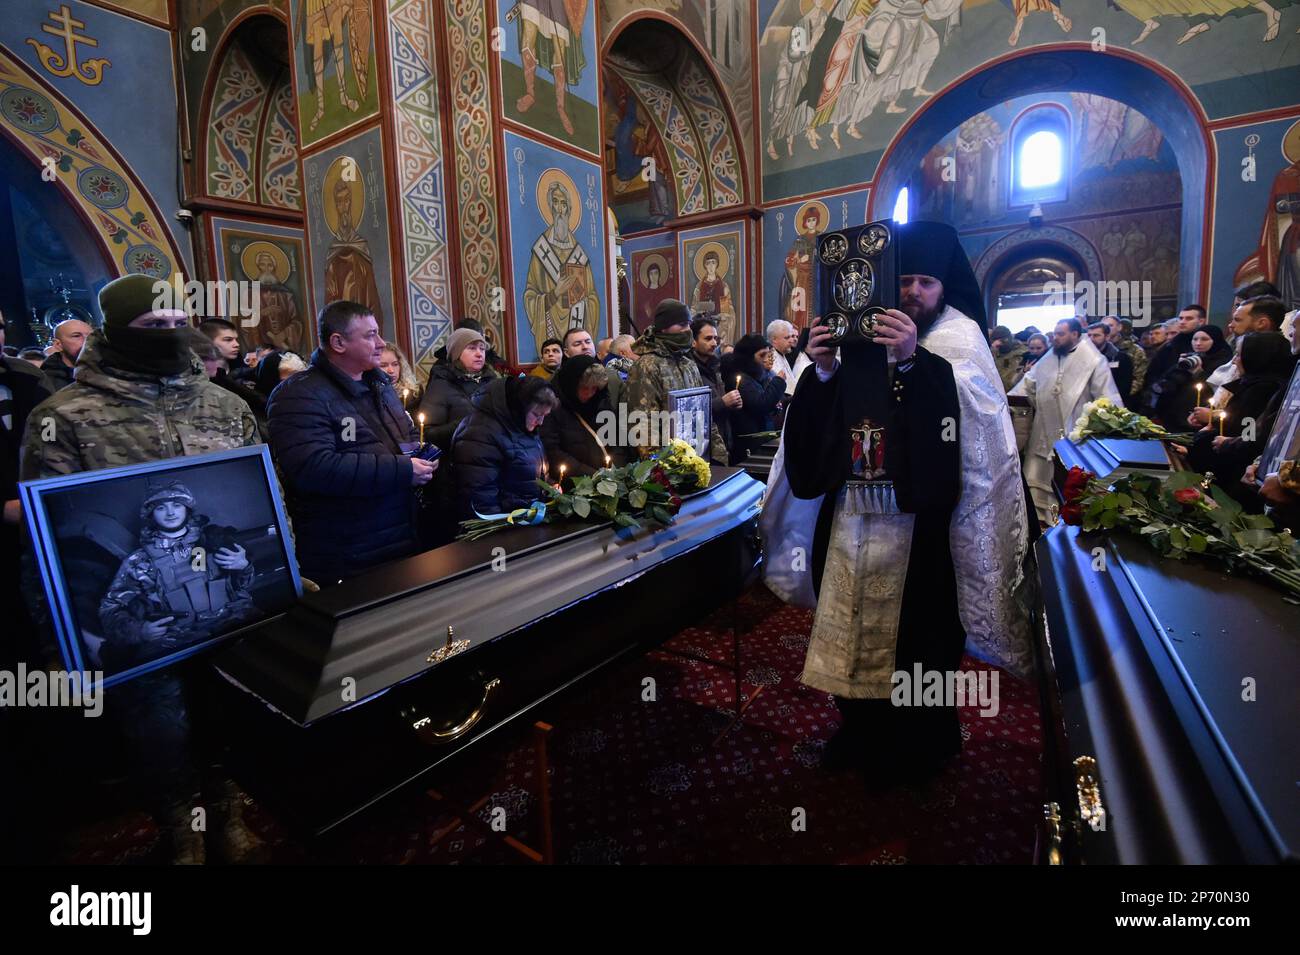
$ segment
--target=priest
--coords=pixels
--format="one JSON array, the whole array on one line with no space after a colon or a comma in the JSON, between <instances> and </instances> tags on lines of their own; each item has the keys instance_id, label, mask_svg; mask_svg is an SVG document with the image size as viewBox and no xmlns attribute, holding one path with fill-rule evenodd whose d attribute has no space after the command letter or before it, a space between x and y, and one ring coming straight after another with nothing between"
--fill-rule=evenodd
<instances>
[{"instance_id":1,"label":"priest","mask_svg":"<svg viewBox=\"0 0 1300 955\"><path fill-rule=\"evenodd\" d=\"M814 325L807 351L816 368L801 377L786 419L763 508L767 585L789 602L817 607L801 682L834 695L844 721L824 756L827 767L861 769L877 784L930 775L961 749L956 701L947 695L920 707L905 682L935 674L951 687L967 646L978 656L1027 676L1032 662L1023 564L1028 542L1028 523L1015 440L1000 379L986 341L982 300L971 266L950 225L917 221L897 229L900 252L899 307L878 318L877 345L844 343L838 359L823 325Z\"/></svg>"},{"instance_id":2,"label":"priest","mask_svg":"<svg viewBox=\"0 0 1300 955\"><path fill-rule=\"evenodd\" d=\"M1034 404L1034 418L1025 455L1024 472L1039 520L1049 524L1056 499L1052 489L1053 465L1053 448L1057 440L1073 430L1075 421L1082 415L1084 405L1105 396L1118 406L1123 406L1123 399L1115 383L1106 357L1095 347L1077 319L1066 319L1056 324L1052 349L1034 364L1009 394L1028 396Z\"/></svg>"}]
</instances>

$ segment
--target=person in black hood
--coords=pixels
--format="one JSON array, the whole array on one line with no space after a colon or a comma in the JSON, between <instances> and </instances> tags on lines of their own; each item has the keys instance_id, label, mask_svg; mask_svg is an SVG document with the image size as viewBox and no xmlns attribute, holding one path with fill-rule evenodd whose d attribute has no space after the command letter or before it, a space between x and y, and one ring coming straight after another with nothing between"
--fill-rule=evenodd
<instances>
[{"instance_id":1,"label":"person in black hood","mask_svg":"<svg viewBox=\"0 0 1300 955\"><path fill-rule=\"evenodd\" d=\"M529 376L520 378L499 378L491 382L472 398L473 411L460 422L451 440L451 456L455 474L457 509L461 520L505 512L529 505L541 495L536 482L546 473L544 448L539 432L547 416L560 402L549 382Z\"/></svg>"},{"instance_id":2,"label":"person in black hood","mask_svg":"<svg viewBox=\"0 0 1300 955\"><path fill-rule=\"evenodd\" d=\"M546 418L541 433L550 473L558 476L562 464L569 476L590 475L608 465L618 467L628 462L626 450L606 442L601 426L607 421L614 420L614 412L608 388L611 372L595 358L584 354L567 358L551 382L558 395L560 403Z\"/></svg>"},{"instance_id":3,"label":"person in black hood","mask_svg":"<svg viewBox=\"0 0 1300 955\"><path fill-rule=\"evenodd\" d=\"M1239 377L1223 386L1232 395L1225 408L1222 422L1216 421L1199 432L1188 454L1188 462L1193 469L1202 473L1213 472L1216 481L1230 493L1239 494L1240 479L1249 465L1262 451L1277 411L1276 397L1287 385L1296 361L1286 337L1276 332L1249 333L1241 339L1238 355L1232 360L1238 365Z\"/></svg>"},{"instance_id":4,"label":"person in black hood","mask_svg":"<svg viewBox=\"0 0 1300 955\"><path fill-rule=\"evenodd\" d=\"M273 351L266 354L258 364L256 368L255 383L255 390L267 400L280 382L280 364L284 353L277 351Z\"/></svg>"},{"instance_id":5,"label":"person in black hood","mask_svg":"<svg viewBox=\"0 0 1300 955\"><path fill-rule=\"evenodd\" d=\"M1150 383L1147 398L1146 412L1171 431L1181 431L1187 427L1188 416L1197 405L1197 398L1209 399L1214 389L1205 384L1209 376L1221 366L1232 359L1232 349L1226 342L1223 330L1216 326L1207 325L1187 334L1188 347L1186 352L1180 353L1176 362ZM1198 397L1196 384L1202 384L1202 391Z\"/></svg>"},{"instance_id":6,"label":"person in black hood","mask_svg":"<svg viewBox=\"0 0 1300 955\"><path fill-rule=\"evenodd\" d=\"M752 449L765 443L765 439L745 436L772 429L772 417L785 396L785 381L767 370L764 363L770 344L762 335L747 334L738 341L733 351L722 359L721 370L724 387L739 391L743 404L731 413L732 438L730 450L730 463L734 465L744 460Z\"/></svg>"}]
</instances>

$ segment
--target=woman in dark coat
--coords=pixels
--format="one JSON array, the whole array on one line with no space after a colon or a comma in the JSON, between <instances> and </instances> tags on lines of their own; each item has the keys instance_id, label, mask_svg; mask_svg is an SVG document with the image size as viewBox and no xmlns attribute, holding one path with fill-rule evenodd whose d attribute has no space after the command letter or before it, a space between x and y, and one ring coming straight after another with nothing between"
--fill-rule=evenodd
<instances>
[{"instance_id":1,"label":"woman in dark coat","mask_svg":"<svg viewBox=\"0 0 1300 955\"><path fill-rule=\"evenodd\" d=\"M1233 360L1238 366L1239 377L1223 386L1232 395L1224 409L1225 416L1221 428L1218 419L1199 432L1188 456L1189 464L1196 472L1214 474L1216 482L1234 495L1240 491L1240 480L1246 469L1263 450L1276 409L1273 398L1286 388L1295 365L1289 342L1278 332L1248 333L1241 341L1238 355Z\"/></svg>"},{"instance_id":2,"label":"woman in dark coat","mask_svg":"<svg viewBox=\"0 0 1300 955\"><path fill-rule=\"evenodd\" d=\"M433 366L421 400L413 416L418 422L418 414L425 414L425 441L447 451L457 426L473 409L471 399L486 383L498 377L487 363L488 349L486 339L474 328L462 327L452 333L447 344L447 360Z\"/></svg>"},{"instance_id":3,"label":"woman in dark coat","mask_svg":"<svg viewBox=\"0 0 1300 955\"><path fill-rule=\"evenodd\" d=\"M734 350L722 359L723 381L728 391L739 389L743 403L741 408L733 410L731 420L733 440L731 447L730 463L734 465L744 460L753 448L766 443L765 439L742 437L746 435L772 430L773 416L785 395L785 381L766 370L765 363L772 346L762 335L750 334L742 337L736 344Z\"/></svg>"},{"instance_id":4,"label":"woman in dark coat","mask_svg":"<svg viewBox=\"0 0 1300 955\"><path fill-rule=\"evenodd\" d=\"M608 389L610 372L592 356L578 355L566 359L551 381L561 403L547 418L542 428L542 438L551 475L558 480L562 464L567 476L589 475L606 466L606 459L613 466L620 466L628 462L624 449L602 443L601 423L615 416Z\"/></svg>"},{"instance_id":5,"label":"woman in dark coat","mask_svg":"<svg viewBox=\"0 0 1300 955\"><path fill-rule=\"evenodd\" d=\"M1196 384L1203 384L1201 398L1208 400L1213 389L1205 384L1210 375L1222 365L1232 359L1232 350L1225 340L1223 330L1216 326L1206 325L1187 335L1187 350L1194 355L1194 359L1184 359L1181 354L1150 386L1148 412L1168 430L1177 432L1186 430L1188 416L1197 405Z\"/></svg>"},{"instance_id":6,"label":"woman in dark coat","mask_svg":"<svg viewBox=\"0 0 1300 955\"><path fill-rule=\"evenodd\" d=\"M473 411L458 425L451 442L451 456L455 473L457 509L462 520L481 515L495 514L530 505L542 493L536 482L546 474L544 449L540 436L540 429L546 417L560 403L549 383L534 377L495 379L473 397Z\"/></svg>"}]
</instances>

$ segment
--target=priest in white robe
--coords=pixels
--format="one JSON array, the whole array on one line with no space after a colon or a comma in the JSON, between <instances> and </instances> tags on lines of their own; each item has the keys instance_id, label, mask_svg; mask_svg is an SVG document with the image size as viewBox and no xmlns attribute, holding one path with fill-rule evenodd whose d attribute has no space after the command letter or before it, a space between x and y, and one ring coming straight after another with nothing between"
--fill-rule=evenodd
<instances>
[{"instance_id":1,"label":"priest in white robe","mask_svg":"<svg viewBox=\"0 0 1300 955\"><path fill-rule=\"evenodd\" d=\"M901 673L956 677L964 649L1027 677L1033 666L1024 562L1030 532L1016 447L1005 397L984 333L982 296L954 230L943 223L918 222L897 228L900 251L900 307L879 318L877 345L845 341L837 357L822 326L815 325L805 353L814 364L799 379L764 499L765 582L783 600L817 609L801 682L834 695L845 722L825 751L824 766L862 770L875 784L928 777L962 748L957 711L951 700L916 708L897 695ZM865 448L856 436L871 433Z\"/></svg>"},{"instance_id":2,"label":"priest in white robe","mask_svg":"<svg viewBox=\"0 0 1300 955\"><path fill-rule=\"evenodd\" d=\"M1035 412L1028 445L1025 450L1024 473L1040 521L1050 523L1052 506L1058 503L1052 488L1053 472L1053 448L1056 442L1072 431L1086 404L1105 396L1117 405L1123 405L1123 400L1114 382L1108 362L1083 332L1082 323L1075 319L1066 319L1056 324L1052 349L1034 364L1009 394L1031 398Z\"/></svg>"}]
</instances>

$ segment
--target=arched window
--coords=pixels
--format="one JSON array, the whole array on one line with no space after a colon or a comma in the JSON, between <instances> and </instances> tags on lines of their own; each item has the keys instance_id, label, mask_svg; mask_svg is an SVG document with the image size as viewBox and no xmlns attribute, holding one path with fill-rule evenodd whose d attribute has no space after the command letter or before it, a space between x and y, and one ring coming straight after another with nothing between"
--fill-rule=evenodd
<instances>
[{"instance_id":1,"label":"arched window","mask_svg":"<svg viewBox=\"0 0 1300 955\"><path fill-rule=\"evenodd\" d=\"M907 224L909 220L909 191L908 187L903 187L899 192L896 199L893 210L892 217L895 222L901 225Z\"/></svg>"},{"instance_id":2,"label":"arched window","mask_svg":"<svg viewBox=\"0 0 1300 955\"><path fill-rule=\"evenodd\" d=\"M1069 118L1066 112L1054 104L1035 107L1023 114L1012 127L1011 146L1010 206L1062 201L1068 197L1069 171Z\"/></svg>"}]
</instances>

